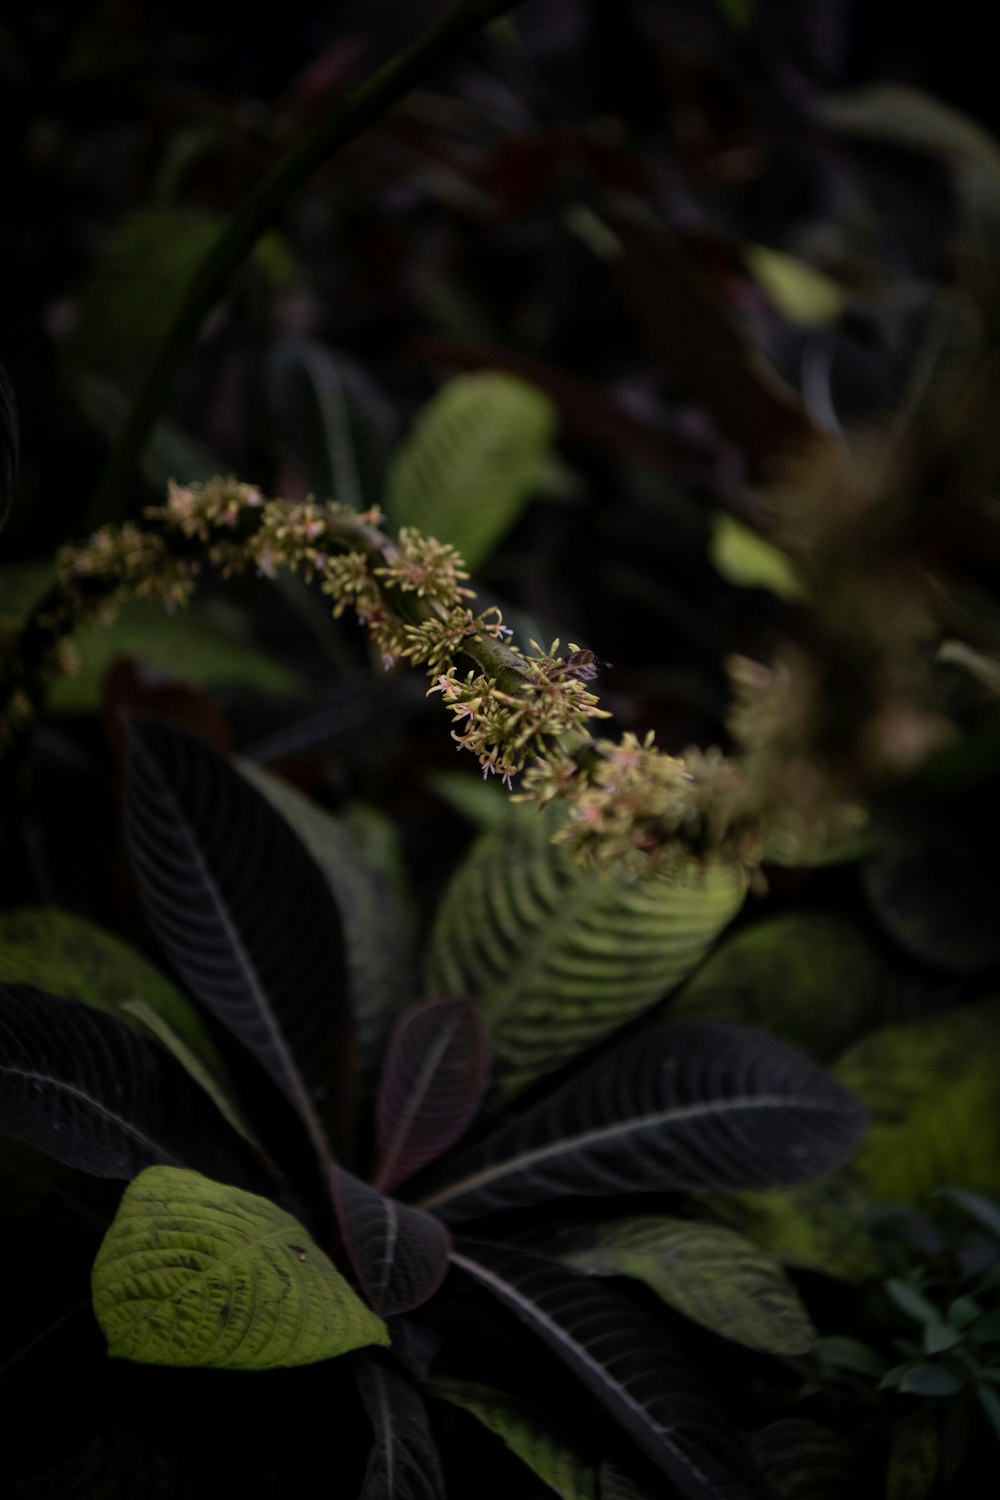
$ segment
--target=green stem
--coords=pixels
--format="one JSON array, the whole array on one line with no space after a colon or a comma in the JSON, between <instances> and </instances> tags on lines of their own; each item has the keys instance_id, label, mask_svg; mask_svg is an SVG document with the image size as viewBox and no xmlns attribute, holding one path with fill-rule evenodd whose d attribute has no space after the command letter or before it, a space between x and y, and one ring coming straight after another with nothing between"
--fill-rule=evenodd
<instances>
[{"instance_id":1,"label":"green stem","mask_svg":"<svg viewBox=\"0 0 1000 1500\"><path fill-rule=\"evenodd\" d=\"M196 270L173 322L137 394L124 427L113 448L87 518L88 528L122 520L127 512L126 496L153 426L167 402L181 368L207 316L261 236L274 224L291 195L342 149L379 118L442 60L486 23L514 7L518 0L460 0L362 85L350 93L326 120L298 144L249 196Z\"/></svg>"}]
</instances>

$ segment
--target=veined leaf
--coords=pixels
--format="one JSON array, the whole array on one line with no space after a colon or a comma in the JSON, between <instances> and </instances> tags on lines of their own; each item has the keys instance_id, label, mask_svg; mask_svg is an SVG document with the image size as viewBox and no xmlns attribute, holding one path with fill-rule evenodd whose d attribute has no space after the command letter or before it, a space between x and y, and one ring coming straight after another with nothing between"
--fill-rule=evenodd
<instances>
[{"instance_id":1,"label":"veined leaf","mask_svg":"<svg viewBox=\"0 0 1000 1500\"><path fill-rule=\"evenodd\" d=\"M792 1418L776 1421L756 1434L753 1443L754 1454L774 1494L781 1500L842 1500L857 1490L864 1476L852 1452L840 1434L813 1421Z\"/></svg>"},{"instance_id":2,"label":"veined leaf","mask_svg":"<svg viewBox=\"0 0 1000 1500\"><path fill-rule=\"evenodd\" d=\"M111 1356L152 1364L259 1370L315 1363L370 1344L389 1344L386 1326L368 1309L298 1221L269 1200L175 1168L153 1166L127 1188L118 1213L101 1246L93 1270L93 1305Z\"/></svg>"},{"instance_id":3,"label":"veined leaf","mask_svg":"<svg viewBox=\"0 0 1000 1500\"><path fill-rule=\"evenodd\" d=\"M996 1063L1000 1041L1000 1000L952 1008L940 1016L886 1028L863 1039L839 1060L836 1075L871 1106L872 1127L853 1168L875 1199L917 1204L928 1191L957 1181L970 1191L1000 1196L1000 1075Z\"/></svg>"},{"instance_id":4,"label":"veined leaf","mask_svg":"<svg viewBox=\"0 0 1000 1500\"><path fill-rule=\"evenodd\" d=\"M446 1500L439 1456L430 1429L423 1401L415 1385L385 1358L366 1352L354 1357L353 1366L361 1398L373 1427L374 1441L367 1467L360 1500Z\"/></svg>"},{"instance_id":5,"label":"veined leaf","mask_svg":"<svg viewBox=\"0 0 1000 1500\"><path fill-rule=\"evenodd\" d=\"M229 1123L249 1140L254 1138L237 1105L225 1065L195 1006L164 975L122 940L85 918L58 907L20 907L0 915L0 981L26 982L57 996L74 999L118 1017L165 1046L209 1095Z\"/></svg>"},{"instance_id":6,"label":"veined leaf","mask_svg":"<svg viewBox=\"0 0 1000 1500\"><path fill-rule=\"evenodd\" d=\"M489 1041L476 1004L466 996L425 1001L409 1008L399 1019L392 1038L380 1081L376 1105L378 1168L375 1185L388 1191L444 1152L460 1136L475 1117L489 1083Z\"/></svg>"},{"instance_id":7,"label":"veined leaf","mask_svg":"<svg viewBox=\"0 0 1000 1500\"><path fill-rule=\"evenodd\" d=\"M807 1181L833 1170L856 1151L864 1128L864 1112L850 1093L804 1055L770 1037L733 1027L693 1021L658 1026L624 1044L449 1166L447 1184L425 1196L422 1205L459 1219L555 1197L706 1188L725 1190L772 1188Z\"/></svg>"},{"instance_id":8,"label":"veined leaf","mask_svg":"<svg viewBox=\"0 0 1000 1500\"><path fill-rule=\"evenodd\" d=\"M681 1313L718 1334L765 1352L789 1356L807 1353L817 1336L798 1294L775 1259L729 1228L704 1223L651 1215L624 1219L557 1232L543 1249L573 1269L593 1275L632 1277L641 1281Z\"/></svg>"},{"instance_id":9,"label":"veined leaf","mask_svg":"<svg viewBox=\"0 0 1000 1500\"><path fill-rule=\"evenodd\" d=\"M418 1208L394 1200L335 1164L331 1166L332 1196L344 1245L369 1304L381 1317L403 1313L420 1306L434 1294L447 1272L451 1236L442 1221Z\"/></svg>"},{"instance_id":10,"label":"veined leaf","mask_svg":"<svg viewBox=\"0 0 1000 1500\"><path fill-rule=\"evenodd\" d=\"M187 985L270 1073L303 1120L321 1161L329 1154L323 1119L345 1055L348 1025L343 946L339 916L319 868L280 815L226 761L198 741L162 723L132 721L126 787L126 831L144 905L163 948Z\"/></svg>"},{"instance_id":11,"label":"veined leaf","mask_svg":"<svg viewBox=\"0 0 1000 1500\"><path fill-rule=\"evenodd\" d=\"M551 1422L544 1413L517 1397L484 1385L464 1381L435 1379L429 1387L430 1394L471 1413L483 1426L500 1438L517 1457L562 1500L599 1500L598 1476L595 1467L580 1457L569 1444L551 1430Z\"/></svg>"},{"instance_id":12,"label":"veined leaf","mask_svg":"<svg viewBox=\"0 0 1000 1500\"><path fill-rule=\"evenodd\" d=\"M371 807L354 807L335 815L316 805L285 781L251 762L236 760L234 765L286 820L321 869L341 914L359 1067L365 1073L382 1060L387 1036L394 1019L414 995L414 918L396 829Z\"/></svg>"},{"instance_id":13,"label":"veined leaf","mask_svg":"<svg viewBox=\"0 0 1000 1500\"><path fill-rule=\"evenodd\" d=\"M232 1181L247 1182L250 1168L207 1097L170 1056L121 1021L72 1001L62 1000L27 986L0 985L0 1129L68 1165L101 1177L126 1180L154 1162L198 1167Z\"/></svg>"},{"instance_id":14,"label":"veined leaf","mask_svg":"<svg viewBox=\"0 0 1000 1500\"><path fill-rule=\"evenodd\" d=\"M466 1241L453 1254L453 1262L478 1281L545 1342L629 1434L646 1455L688 1500L742 1500L761 1494L750 1465L709 1392L697 1380L689 1352L652 1323L647 1312L601 1281L563 1271L545 1260L496 1246Z\"/></svg>"},{"instance_id":15,"label":"veined leaf","mask_svg":"<svg viewBox=\"0 0 1000 1500\"><path fill-rule=\"evenodd\" d=\"M412 526L458 548L469 568L476 570L516 520L529 500L551 442L555 421L554 406L540 390L506 373L485 371L455 377L428 403L390 463L385 506L392 527Z\"/></svg>"},{"instance_id":16,"label":"veined leaf","mask_svg":"<svg viewBox=\"0 0 1000 1500\"><path fill-rule=\"evenodd\" d=\"M506 1095L555 1067L644 1011L689 973L742 905L746 883L730 866L691 870L671 879L642 880L582 871L563 847L550 842L559 822L534 810L523 810L506 825L483 836L454 876L439 911L427 961L426 991L433 994L474 994L480 999L491 1037L500 1085Z\"/></svg>"}]
</instances>

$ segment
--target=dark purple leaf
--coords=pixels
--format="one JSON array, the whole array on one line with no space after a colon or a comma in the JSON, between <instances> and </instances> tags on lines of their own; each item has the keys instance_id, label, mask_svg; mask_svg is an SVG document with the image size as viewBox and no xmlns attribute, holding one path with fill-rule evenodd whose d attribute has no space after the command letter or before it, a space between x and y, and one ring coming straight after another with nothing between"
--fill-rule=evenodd
<instances>
[{"instance_id":1,"label":"dark purple leaf","mask_svg":"<svg viewBox=\"0 0 1000 1500\"><path fill-rule=\"evenodd\" d=\"M320 1159L328 1158L327 1129L344 1114L345 1100L335 1097L348 1055L349 1023L343 939L339 914L318 866L278 811L223 758L197 740L160 722L132 721L126 787L126 832L143 902L160 943L187 986L268 1071L304 1121Z\"/></svg>"},{"instance_id":2,"label":"dark purple leaf","mask_svg":"<svg viewBox=\"0 0 1000 1500\"><path fill-rule=\"evenodd\" d=\"M149 1165L160 1164L189 1167L237 1186L260 1187L260 1179L214 1105L173 1057L116 1018L25 985L0 985L0 1129L70 1166L100 1177L129 1180Z\"/></svg>"},{"instance_id":3,"label":"dark purple leaf","mask_svg":"<svg viewBox=\"0 0 1000 1500\"><path fill-rule=\"evenodd\" d=\"M437 1289L447 1272L451 1237L443 1224L431 1215L390 1198L336 1165L330 1167L332 1192L343 1243L369 1305L382 1317L409 1311L425 1303Z\"/></svg>"},{"instance_id":4,"label":"dark purple leaf","mask_svg":"<svg viewBox=\"0 0 1000 1500\"><path fill-rule=\"evenodd\" d=\"M507 1248L470 1241L461 1243L451 1257L454 1263L483 1285L548 1345L631 1436L638 1446L687 1500L748 1500L763 1493L750 1461L712 1395L694 1372L692 1354L643 1309L608 1283L565 1271L542 1259Z\"/></svg>"},{"instance_id":5,"label":"dark purple leaf","mask_svg":"<svg viewBox=\"0 0 1000 1500\"><path fill-rule=\"evenodd\" d=\"M423 1401L413 1382L389 1360L374 1353L366 1353L354 1357L353 1366L360 1395L373 1427L374 1442L369 1458L360 1500L444 1500L444 1485L440 1461L429 1426Z\"/></svg>"},{"instance_id":6,"label":"dark purple leaf","mask_svg":"<svg viewBox=\"0 0 1000 1500\"><path fill-rule=\"evenodd\" d=\"M467 997L430 1000L408 1008L399 1019L394 1030L380 1082L376 1107L378 1167L375 1183L386 1191L405 1180L458 1140L477 1113L488 1085L490 1056L487 1032L475 1002Z\"/></svg>"}]
</instances>

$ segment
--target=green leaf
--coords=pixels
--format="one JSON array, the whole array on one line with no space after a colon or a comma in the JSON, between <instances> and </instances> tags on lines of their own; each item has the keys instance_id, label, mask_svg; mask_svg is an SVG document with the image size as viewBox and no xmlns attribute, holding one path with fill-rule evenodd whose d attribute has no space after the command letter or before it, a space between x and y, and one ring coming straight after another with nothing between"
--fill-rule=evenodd
<instances>
[{"instance_id":1,"label":"green leaf","mask_svg":"<svg viewBox=\"0 0 1000 1500\"><path fill-rule=\"evenodd\" d=\"M477 829L486 830L505 824L513 810L507 794L495 781L484 781L478 774L459 771L430 771L422 777L423 783L439 798Z\"/></svg>"},{"instance_id":2,"label":"green leaf","mask_svg":"<svg viewBox=\"0 0 1000 1500\"><path fill-rule=\"evenodd\" d=\"M478 995L491 1036L500 1091L509 1095L643 1012L689 974L744 902L745 880L731 867L690 868L673 878L634 879L582 870L562 846L551 843L559 819L519 807L507 824L483 835L453 877L439 910L426 962L427 993Z\"/></svg>"},{"instance_id":3,"label":"green leaf","mask_svg":"<svg viewBox=\"0 0 1000 1500\"><path fill-rule=\"evenodd\" d=\"M961 1389L961 1381L943 1366L931 1364L916 1364L904 1370L898 1382L898 1388L903 1392L926 1397L949 1396L957 1394Z\"/></svg>"},{"instance_id":4,"label":"green leaf","mask_svg":"<svg viewBox=\"0 0 1000 1500\"><path fill-rule=\"evenodd\" d=\"M872 1125L852 1168L874 1198L912 1205L943 1184L958 1182L974 1192L1000 1194L1000 1072L995 1064L1000 1040L1000 1002L993 1001L953 1008L943 1015L880 1030L858 1043L842 1057L834 1073L871 1107Z\"/></svg>"},{"instance_id":5,"label":"green leaf","mask_svg":"<svg viewBox=\"0 0 1000 1500\"><path fill-rule=\"evenodd\" d=\"M937 1323L940 1319L939 1311L914 1285L891 1277L885 1284L887 1293L896 1306L909 1317L922 1324Z\"/></svg>"},{"instance_id":6,"label":"green leaf","mask_svg":"<svg viewBox=\"0 0 1000 1500\"><path fill-rule=\"evenodd\" d=\"M7 618L19 618L27 614L43 597L56 580L55 568L50 558L1 563L0 568L0 616Z\"/></svg>"},{"instance_id":7,"label":"green leaf","mask_svg":"<svg viewBox=\"0 0 1000 1500\"><path fill-rule=\"evenodd\" d=\"M74 999L125 1020L143 1035L162 1043L206 1092L229 1123L257 1147L256 1140L239 1107L228 1070L196 1008L162 973L123 941L82 916L55 907L20 907L0 914L0 981L29 983L63 998Z\"/></svg>"},{"instance_id":8,"label":"green leaf","mask_svg":"<svg viewBox=\"0 0 1000 1500\"><path fill-rule=\"evenodd\" d=\"M940 1452L940 1435L936 1425L928 1420L925 1412L916 1411L898 1424L893 1435L887 1471L885 1495L887 1500L924 1500L931 1490L937 1474Z\"/></svg>"},{"instance_id":9,"label":"green leaf","mask_svg":"<svg viewBox=\"0 0 1000 1500\"><path fill-rule=\"evenodd\" d=\"M865 1219L871 1202L849 1167L822 1180L789 1191L744 1193L736 1195L699 1194L699 1198L716 1216L774 1254L787 1265L819 1271L849 1282L861 1282L881 1270L881 1259Z\"/></svg>"},{"instance_id":10,"label":"green leaf","mask_svg":"<svg viewBox=\"0 0 1000 1500\"><path fill-rule=\"evenodd\" d=\"M183 679L204 687L236 686L259 693L298 696L305 690L304 680L251 640L239 615L232 609L191 604L171 618L155 601L136 599L123 602L112 625L80 631L73 638L79 657L79 670L74 676L60 679L53 685L49 703L56 712L87 713L98 707L103 677L114 660L121 656L134 657L143 665L175 679Z\"/></svg>"},{"instance_id":11,"label":"green leaf","mask_svg":"<svg viewBox=\"0 0 1000 1500\"><path fill-rule=\"evenodd\" d=\"M375 809L358 803L335 815L316 805L287 782L251 762L236 759L235 766L286 820L321 869L343 919L351 1008L355 1019L358 1066L367 1073L380 1064L393 1022L413 997L416 986L415 959L415 911L395 827Z\"/></svg>"},{"instance_id":12,"label":"green leaf","mask_svg":"<svg viewBox=\"0 0 1000 1500\"><path fill-rule=\"evenodd\" d=\"M762 588L790 602L798 602L806 598L806 590L785 554L752 529L726 513L719 512L714 519L709 547L709 557L717 572L730 583L743 587Z\"/></svg>"},{"instance_id":13,"label":"green leaf","mask_svg":"<svg viewBox=\"0 0 1000 1500\"><path fill-rule=\"evenodd\" d=\"M437 1379L428 1386L429 1393L472 1414L480 1423L499 1438L561 1500L599 1500L597 1470L552 1429L551 1416L517 1397L485 1385L464 1381Z\"/></svg>"},{"instance_id":14,"label":"green leaf","mask_svg":"<svg viewBox=\"0 0 1000 1500\"><path fill-rule=\"evenodd\" d=\"M387 1328L364 1304L296 1219L268 1200L212 1181L193 1172L164 1167L146 1169L129 1187L95 1260L92 1283L94 1309L112 1357L159 1365L257 1370L312 1364L370 1344L389 1344Z\"/></svg>"},{"instance_id":15,"label":"green leaf","mask_svg":"<svg viewBox=\"0 0 1000 1500\"><path fill-rule=\"evenodd\" d=\"M978 1381L975 1386L975 1396L997 1439L1000 1440L1000 1397L988 1386Z\"/></svg>"},{"instance_id":16,"label":"green leaf","mask_svg":"<svg viewBox=\"0 0 1000 1500\"><path fill-rule=\"evenodd\" d=\"M828 1336L818 1340L815 1351L822 1365L877 1379L884 1377L887 1367L884 1359L866 1344L858 1340L842 1336Z\"/></svg>"},{"instance_id":17,"label":"green leaf","mask_svg":"<svg viewBox=\"0 0 1000 1500\"><path fill-rule=\"evenodd\" d=\"M796 257L763 245L748 245L744 251L744 259L753 276L763 287L779 312L791 322L807 327L825 327L837 321L843 310L843 297L839 286L830 276Z\"/></svg>"},{"instance_id":18,"label":"green leaf","mask_svg":"<svg viewBox=\"0 0 1000 1500\"><path fill-rule=\"evenodd\" d=\"M823 1060L838 1056L846 1046L871 1027L904 1017L906 1006L912 1002L905 982L855 924L826 912L787 912L728 934L670 1004L670 1017L739 1022L777 1033Z\"/></svg>"},{"instance_id":19,"label":"green leaf","mask_svg":"<svg viewBox=\"0 0 1000 1500\"><path fill-rule=\"evenodd\" d=\"M716 1333L761 1351L790 1356L805 1354L813 1345L817 1334L796 1291L775 1259L729 1228L660 1216L641 1216L565 1231L546 1244L546 1252L573 1268L593 1275L635 1277L680 1312Z\"/></svg>"},{"instance_id":20,"label":"green leaf","mask_svg":"<svg viewBox=\"0 0 1000 1500\"><path fill-rule=\"evenodd\" d=\"M753 1451L773 1493L780 1500L841 1500L857 1491L863 1477L852 1451L840 1434L817 1423L797 1418L785 1418L771 1424L754 1435Z\"/></svg>"},{"instance_id":21,"label":"green leaf","mask_svg":"<svg viewBox=\"0 0 1000 1500\"><path fill-rule=\"evenodd\" d=\"M511 375L488 371L459 376L448 382L426 406L390 464L385 505L391 527L412 526L458 548L470 569L477 569L518 518L530 498L551 443L555 422L553 403L542 392Z\"/></svg>"}]
</instances>

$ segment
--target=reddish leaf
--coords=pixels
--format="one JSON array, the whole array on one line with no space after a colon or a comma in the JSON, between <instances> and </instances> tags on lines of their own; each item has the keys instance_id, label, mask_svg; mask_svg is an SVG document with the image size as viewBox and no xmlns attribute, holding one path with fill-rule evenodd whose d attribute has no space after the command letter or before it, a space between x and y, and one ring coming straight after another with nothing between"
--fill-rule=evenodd
<instances>
[{"instance_id":1,"label":"reddish leaf","mask_svg":"<svg viewBox=\"0 0 1000 1500\"><path fill-rule=\"evenodd\" d=\"M423 1304L438 1289L448 1269L451 1240L442 1222L423 1210L395 1201L340 1167L331 1166L332 1195L343 1243L369 1306L382 1317L409 1311Z\"/></svg>"},{"instance_id":2,"label":"reddish leaf","mask_svg":"<svg viewBox=\"0 0 1000 1500\"><path fill-rule=\"evenodd\" d=\"M468 997L434 999L409 1007L399 1018L391 1039L380 1083L376 1108L378 1169L374 1180L380 1188L390 1190L436 1157L461 1136L478 1111L487 1087L490 1061L488 1035L476 1004Z\"/></svg>"}]
</instances>

